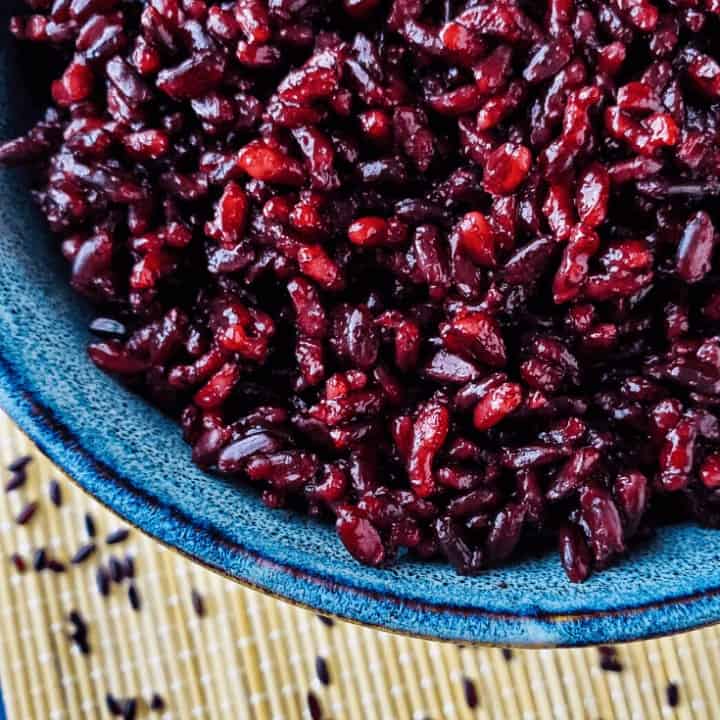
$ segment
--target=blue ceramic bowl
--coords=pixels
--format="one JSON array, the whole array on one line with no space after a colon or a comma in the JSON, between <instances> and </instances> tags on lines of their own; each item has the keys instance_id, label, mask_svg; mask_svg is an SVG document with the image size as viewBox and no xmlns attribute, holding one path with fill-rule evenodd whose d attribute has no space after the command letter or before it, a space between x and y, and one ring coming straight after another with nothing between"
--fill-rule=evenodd
<instances>
[{"instance_id":1,"label":"blue ceramic bowl","mask_svg":"<svg viewBox=\"0 0 720 720\"><path fill-rule=\"evenodd\" d=\"M28 195L26 177L15 170L0 172L0 402L48 456L104 504L147 533L206 566L249 585L328 614L417 636L508 645L575 645L635 639L697 627L720 619L720 536L712 531L686 526L670 528L626 560L578 585L568 583L555 555L523 561L473 578L460 577L445 565L402 561L389 570L375 570L357 564L346 552L330 527L300 516L267 509L253 491L205 474L194 466L175 424L97 370L85 357L89 308L70 291L57 240L51 237ZM29 85L33 66L4 31L0 35L0 138L5 139L26 128L46 100ZM3 2L0 24L5 29L14 3Z\"/></svg>"}]
</instances>

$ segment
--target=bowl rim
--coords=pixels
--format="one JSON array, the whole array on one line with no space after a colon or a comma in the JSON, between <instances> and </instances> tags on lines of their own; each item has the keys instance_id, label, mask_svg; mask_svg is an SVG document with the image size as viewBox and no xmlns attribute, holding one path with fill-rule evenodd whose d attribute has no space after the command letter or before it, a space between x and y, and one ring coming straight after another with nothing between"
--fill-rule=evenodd
<instances>
[{"instance_id":1,"label":"bowl rim","mask_svg":"<svg viewBox=\"0 0 720 720\"><path fill-rule=\"evenodd\" d=\"M177 553L224 577L273 597L321 614L369 627L427 640L441 640L482 645L498 645L482 637L487 634L476 630L490 622L494 627L493 635L509 638L503 645L518 647L572 647L647 639L710 625L720 619L720 587L710 587L689 594L610 609L577 611L562 613L515 614L458 605L436 604L337 582L288 563L281 563L226 537L219 532L204 526L195 518L175 509L172 516L175 527L170 536L143 523L139 504L153 496L109 466L83 445L66 425L26 387L21 376L0 352L0 405L46 456L68 475L73 482L125 522ZM282 582L263 583L242 574L231 573L211 557L210 549L220 544L227 551L244 556L248 562L266 567L271 577L282 576ZM89 490L100 479L120 487L132 496L132 512L127 512ZM368 604L377 609L373 616L388 618L386 622L373 622L352 612L358 603ZM465 630L447 632L447 619ZM201 542L190 542L189 537L200 538ZM353 600L348 607L348 593Z\"/></svg>"}]
</instances>

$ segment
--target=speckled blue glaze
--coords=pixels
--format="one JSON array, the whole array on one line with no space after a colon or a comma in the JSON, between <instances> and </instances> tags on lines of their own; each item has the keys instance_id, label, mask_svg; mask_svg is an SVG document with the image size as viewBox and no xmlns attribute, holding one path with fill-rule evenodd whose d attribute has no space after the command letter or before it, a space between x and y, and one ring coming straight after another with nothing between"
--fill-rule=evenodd
<instances>
[{"instance_id":1,"label":"speckled blue glaze","mask_svg":"<svg viewBox=\"0 0 720 720\"><path fill-rule=\"evenodd\" d=\"M383 572L358 565L347 555L331 528L302 517L265 508L255 493L195 469L176 425L95 369L86 358L88 309L67 287L67 274L56 245L30 201L24 175L16 171L0 172L0 403L49 456L98 499L142 530L202 563L246 583L326 613L377 626L428 637L509 645L574 645L635 639L692 628L720 620L720 534L694 527L669 528L627 560L579 585L568 584L555 556L524 561L471 578L458 576L447 566L403 561ZM27 126L36 113L25 86L18 49L3 31L0 43L0 137L4 139ZM3 3L0 22L4 29L12 9Z\"/></svg>"}]
</instances>

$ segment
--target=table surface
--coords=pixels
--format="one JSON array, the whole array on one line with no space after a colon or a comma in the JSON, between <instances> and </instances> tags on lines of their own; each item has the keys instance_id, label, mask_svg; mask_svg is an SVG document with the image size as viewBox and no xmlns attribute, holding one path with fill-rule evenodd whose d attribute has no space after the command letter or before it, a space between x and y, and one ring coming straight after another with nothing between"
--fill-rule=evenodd
<instances>
[{"instance_id":1,"label":"table surface","mask_svg":"<svg viewBox=\"0 0 720 720\"><path fill-rule=\"evenodd\" d=\"M411 639L345 623L324 621L313 613L267 597L199 567L132 529L126 541L108 545L106 535L124 524L68 480L0 412L0 478L4 484L11 475L4 468L17 457L31 454L25 485L0 496L0 675L8 720L52 720L111 717L105 701L108 692L121 704L135 698L138 718L289 720L311 717L309 703L316 702L319 718L339 720L448 720L478 718L558 720L596 719L717 718L720 705L720 628L606 649L504 651L498 648L477 648ZM135 578L112 582L107 598L98 591L96 577L100 566L121 575L127 554L134 558ZM69 614L75 609L87 625L87 655L72 638ZM42 547L47 558L63 565L65 571L33 570L33 559ZM91 541L96 547L80 565L69 562L78 549ZM62 496L61 508L52 503L47 492L52 479L58 481ZM37 502L37 510L24 526L15 520L30 502ZM163 711L152 711L148 706L154 692L164 699ZM28 568L21 573L11 559L14 552L23 558ZM667 691L670 684L677 688L678 705L671 707ZM204 614L199 616L193 607L193 592L202 599ZM86 516L91 516L97 535L88 538ZM131 583L138 599L136 611L129 601Z\"/></svg>"}]
</instances>

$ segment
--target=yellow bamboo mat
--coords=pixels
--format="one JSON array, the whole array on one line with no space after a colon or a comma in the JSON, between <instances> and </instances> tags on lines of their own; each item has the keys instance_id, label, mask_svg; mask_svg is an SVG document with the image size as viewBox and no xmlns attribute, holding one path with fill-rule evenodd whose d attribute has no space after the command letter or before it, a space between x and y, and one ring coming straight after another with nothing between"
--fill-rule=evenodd
<instances>
[{"instance_id":1,"label":"yellow bamboo mat","mask_svg":"<svg viewBox=\"0 0 720 720\"><path fill-rule=\"evenodd\" d=\"M79 490L33 447L6 416L0 414L0 462L3 485L9 477L4 468L19 455L32 454L26 485L0 497L0 681L9 720L60 720L64 718L109 718L106 693L120 700L137 698L137 718L291 720L310 717L308 692L318 701L320 718L338 720L570 719L720 718L720 629L714 627L681 636L617 647L617 659L623 672L602 671L598 649L514 651L510 657L497 648L466 648L396 636L339 622L329 626L312 613L263 596L204 570L132 529L126 542L106 545L106 534L123 526L121 521ZM134 611L128 599L128 580L114 585L106 599L95 589L98 565L107 566L112 555L122 560L128 552L133 556L140 611ZM97 551L82 564L71 566L68 560L88 539L84 521L88 512L96 525ZM86 621L90 653L85 656L71 640L68 613L76 609ZM67 572L33 571L33 553L44 546L47 557L67 564ZM57 509L47 496L51 478L59 480L63 503ZM25 525L17 525L15 517L31 501L38 501L37 511ZM203 597L206 615L199 617L193 609L192 589ZM667 700L667 685L676 683L679 701L673 710ZM155 712L148 707L154 692L162 697L166 708ZM10 557L17 551L29 567L21 574ZM475 710L467 705L473 688L478 699Z\"/></svg>"}]
</instances>

